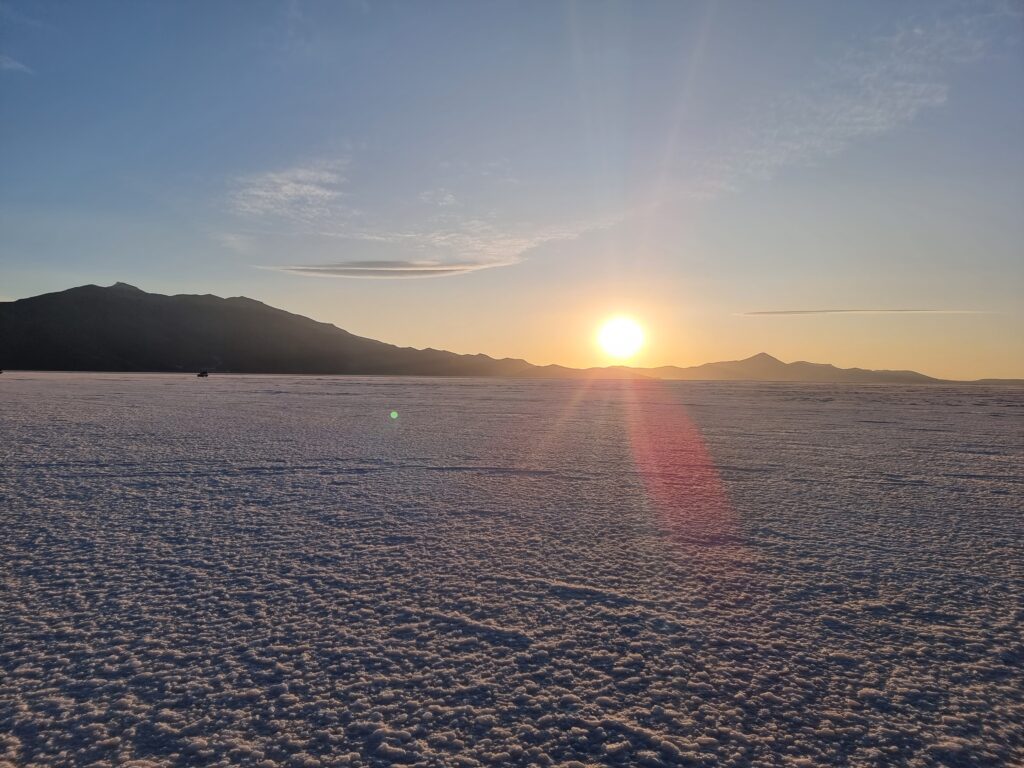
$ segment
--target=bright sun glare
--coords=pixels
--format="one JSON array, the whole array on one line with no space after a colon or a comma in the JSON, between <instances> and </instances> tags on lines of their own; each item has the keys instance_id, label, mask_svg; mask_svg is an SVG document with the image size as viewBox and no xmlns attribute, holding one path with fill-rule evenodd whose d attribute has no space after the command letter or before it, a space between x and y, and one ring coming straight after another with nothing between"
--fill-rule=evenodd
<instances>
[{"instance_id":1,"label":"bright sun glare","mask_svg":"<svg viewBox=\"0 0 1024 768\"><path fill-rule=\"evenodd\" d=\"M626 359L635 355L644 344L644 330L634 319L623 316L618 316L609 319L603 323L598 332L597 339L600 346L608 355L619 359Z\"/></svg>"}]
</instances>

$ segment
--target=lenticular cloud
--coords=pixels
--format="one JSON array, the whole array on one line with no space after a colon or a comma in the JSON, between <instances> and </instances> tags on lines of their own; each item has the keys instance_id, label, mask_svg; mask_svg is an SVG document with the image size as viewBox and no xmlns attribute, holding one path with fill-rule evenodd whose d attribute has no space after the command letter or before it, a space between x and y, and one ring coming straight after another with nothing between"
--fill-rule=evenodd
<instances>
[{"instance_id":1,"label":"lenticular cloud","mask_svg":"<svg viewBox=\"0 0 1024 768\"><path fill-rule=\"evenodd\" d=\"M489 262L459 262L380 260L359 260L316 265L300 265L268 267L269 269L314 277L379 278L392 279L438 277L455 275L505 265L501 263Z\"/></svg>"}]
</instances>

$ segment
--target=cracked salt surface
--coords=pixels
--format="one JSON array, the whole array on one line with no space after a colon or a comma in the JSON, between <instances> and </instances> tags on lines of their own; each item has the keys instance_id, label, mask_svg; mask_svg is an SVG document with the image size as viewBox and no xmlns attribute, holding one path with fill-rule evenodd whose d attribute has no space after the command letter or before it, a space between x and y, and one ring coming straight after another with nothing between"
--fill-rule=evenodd
<instances>
[{"instance_id":1,"label":"cracked salt surface","mask_svg":"<svg viewBox=\"0 0 1024 768\"><path fill-rule=\"evenodd\" d=\"M8 374L0 382L0 577L0 765L646 765L1019 765L1024 763L1023 392L979 387L871 387L781 384L566 382L365 378Z\"/></svg>"}]
</instances>

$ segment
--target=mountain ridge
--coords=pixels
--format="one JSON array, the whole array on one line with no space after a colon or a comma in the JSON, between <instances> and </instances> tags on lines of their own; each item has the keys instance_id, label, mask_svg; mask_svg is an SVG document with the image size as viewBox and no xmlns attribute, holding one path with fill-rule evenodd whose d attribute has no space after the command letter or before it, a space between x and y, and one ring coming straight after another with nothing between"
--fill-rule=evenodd
<instances>
[{"instance_id":1,"label":"mountain ridge","mask_svg":"<svg viewBox=\"0 0 1024 768\"><path fill-rule=\"evenodd\" d=\"M209 370L236 373L267 373L377 375L474 376L525 378L648 378L678 380L885 383L940 383L944 381L912 371L877 371L801 361L786 363L764 352L742 360L713 362L691 367L665 366L646 368L619 366L576 369L558 365L535 365L518 358L494 358L482 353L466 355L431 348L415 349L361 337L336 326L283 310L244 296L223 298L210 294L153 294L122 281L106 287L91 284L0 304L0 366L11 369L140 372ZM984 380L988 383L1012 383L1016 380Z\"/></svg>"}]
</instances>

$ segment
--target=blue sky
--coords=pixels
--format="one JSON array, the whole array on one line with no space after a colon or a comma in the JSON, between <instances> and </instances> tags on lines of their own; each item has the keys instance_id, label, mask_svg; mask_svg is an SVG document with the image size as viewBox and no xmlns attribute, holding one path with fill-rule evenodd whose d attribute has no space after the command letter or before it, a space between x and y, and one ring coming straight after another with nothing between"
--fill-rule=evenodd
<instances>
[{"instance_id":1,"label":"blue sky","mask_svg":"<svg viewBox=\"0 0 1024 768\"><path fill-rule=\"evenodd\" d=\"M603 363L590 338L602 316L627 311L646 325L650 341L639 364L694 363L768 351L781 357L876 367L907 367L947 376L1024 376L1024 67L1022 5L1016 2L395 3L241 2L40 3L2 0L0 15L0 297L15 298L87 283L131 282L150 291L246 295L389 342L577 365ZM749 315L754 311L928 309L929 313Z\"/></svg>"}]
</instances>

